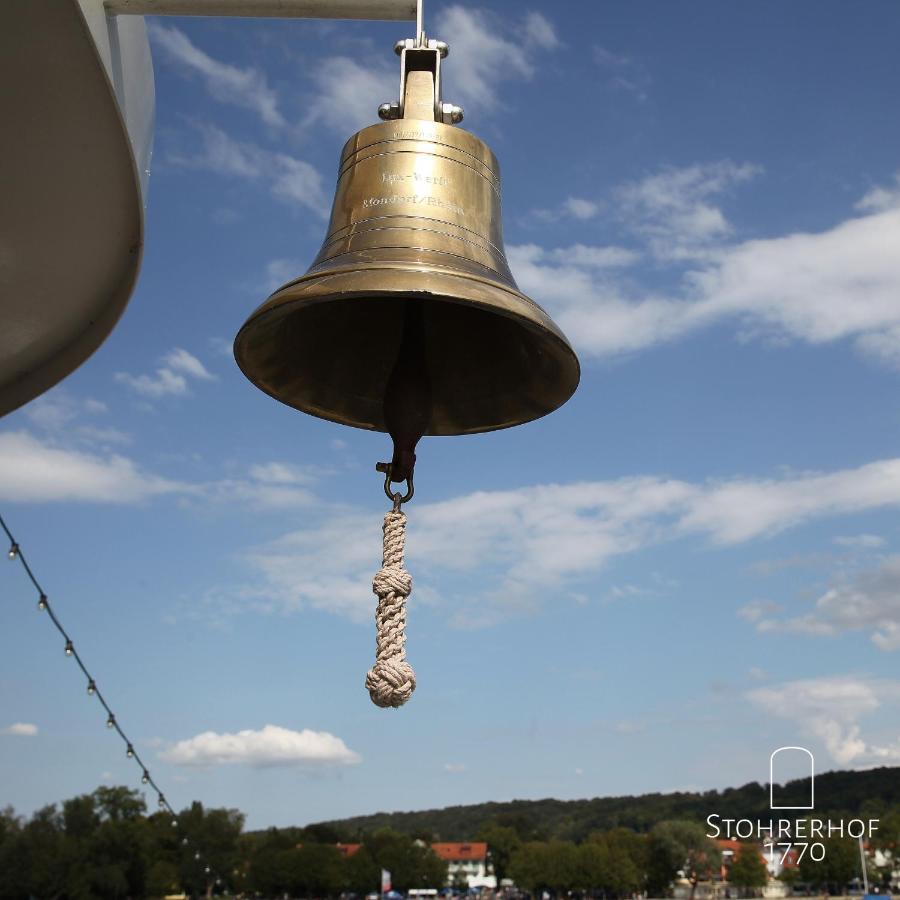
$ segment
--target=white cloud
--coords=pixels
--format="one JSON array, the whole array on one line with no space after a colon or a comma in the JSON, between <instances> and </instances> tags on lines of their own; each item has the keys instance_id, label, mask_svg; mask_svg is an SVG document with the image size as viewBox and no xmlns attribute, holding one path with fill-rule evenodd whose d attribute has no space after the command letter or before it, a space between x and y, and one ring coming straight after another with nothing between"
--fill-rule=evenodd
<instances>
[{"instance_id":1,"label":"white cloud","mask_svg":"<svg viewBox=\"0 0 900 900\"><path fill-rule=\"evenodd\" d=\"M865 211L883 212L900 206L900 172L894 178L894 184L887 187L876 186L864 195L856 205L856 208Z\"/></svg>"},{"instance_id":2,"label":"white cloud","mask_svg":"<svg viewBox=\"0 0 900 900\"><path fill-rule=\"evenodd\" d=\"M636 263L640 256L634 251L619 246L591 246L578 243L567 247L546 250L534 244L522 245L512 248L511 258L522 268L542 262L548 262L581 267L588 270L628 267Z\"/></svg>"},{"instance_id":3,"label":"white cloud","mask_svg":"<svg viewBox=\"0 0 900 900\"><path fill-rule=\"evenodd\" d=\"M616 53L596 44L593 50L593 57L598 66L606 72L611 86L625 91L632 94L640 101L646 100L651 79L645 67L639 62L625 55Z\"/></svg>"},{"instance_id":4,"label":"white cloud","mask_svg":"<svg viewBox=\"0 0 900 900\"><path fill-rule=\"evenodd\" d=\"M12 736L24 736L29 737L37 735L39 730L36 725L29 723L14 723L4 729L0 730L0 734Z\"/></svg>"},{"instance_id":5,"label":"white cloud","mask_svg":"<svg viewBox=\"0 0 900 900\"><path fill-rule=\"evenodd\" d=\"M270 172L272 179L270 189L274 196L286 202L295 203L308 208L323 218L328 214L328 202L323 190L321 176L313 166L302 160L283 154L275 154L272 158L274 165L274 172Z\"/></svg>"},{"instance_id":6,"label":"white cloud","mask_svg":"<svg viewBox=\"0 0 900 900\"><path fill-rule=\"evenodd\" d=\"M638 733L644 730L644 726L642 724L635 722L626 720L618 722L613 725L613 729L616 733L623 734L633 734Z\"/></svg>"},{"instance_id":7,"label":"white cloud","mask_svg":"<svg viewBox=\"0 0 900 900\"><path fill-rule=\"evenodd\" d=\"M834 761L840 765L892 764L900 760L900 736L887 744L869 742L862 737L859 721L871 716L886 704L895 705L900 698L900 682L874 679L862 676L846 675L800 680L751 690L745 696L758 708L769 714L795 723L802 733L819 739Z\"/></svg>"},{"instance_id":8,"label":"white cloud","mask_svg":"<svg viewBox=\"0 0 900 900\"><path fill-rule=\"evenodd\" d=\"M532 11L527 13L522 28L526 44L549 50L556 49L562 45L551 22L539 12Z\"/></svg>"},{"instance_id":9,"label":"white cloud","mask_svg":"<svg viewBox=\"0 0 900 900\"><path fill-rule=\"evenodd\" d=\"M636 287L574 259L529 245L510 248L509 259L521 289L547 308L583 352L602 356L632 351L675 339L721 321L733 320L742 339L762 338L818 344L851 339L860 352L888 364L900 366L900 255L892 250L900 244L900 205L854 217L822 232L794 234L727 245L720 243L732 230L719 209L708 202L711 193L748 176L749 169L721 164L718 170L693 168L640 182L625 191L633 228L647 239L655 253L688 262L680 295L640 294ZM676 222L682 223L683 231L677 233Z\"/></svg>"},{"instance_id":10,"label":"white cloud","mask_svg":"<svg viewBox=\"0 0 900 900\"><path fill-rule=\"evenodd\" d=\"M114 377L116 381L127 385L143 396L155 399L168 395L185 395L189 393L188 379L207 380L215 380L215 376L208 371L200 360L182 348L175 348L163 358L162 364L153 375L143 374L135 376L125 372L117 372Z\"/></svg>"},{"instance_id":11,"label":"white cloud","mask_svg":"<svg viewBox=\"0 0 900 900\"><path fill-rule=\"evenodd\" d=\"M305 729L298 731L268 724L258 731L244 730L234 733L204 732L192 738L180 741L159 754L164 761L182 766L204 766L238 764L259 767L338 764L349 765L360 763L362 757L348 749L343 740L329 733Z\"/></svg>"},{"instance_id":12,"label":"white cloud","mask_svg":"<svg viewBox=\"0 0 900 900\"><path fill-rule=\"evenodd\" d=\"M444 767L444 771L451 774L461 774L467 772L467 766L462 763L445 763Z\"/></svg>"},{"instance_id":13,"label":"white cloud","mask_svg":"<svg viewBox=\"0 0 900 900\"><path fill-rule=\"evenodd\" d=\"M282 201L309 209L321 217L328 216L329 202L323 189L321 176L311 164L286 154L268 151L252 143L236 141L220 128L207 123L196 125L201 137L202 147L199 152L169 151L168 158L173 165L191 168L203 168L224 176L233 176L266 183L271 194Z\"/></svg>"},{"instance_id":14,"label":"white cloud","mask_svg":"<svg viewBox=\"0 0 900 900\"><path fill-rule=\"evenodd\" d=\"M812 473L775 480L737 480L719 483L699 496L682 518L681 527L688 530L708 532L717 543L738 543L765 533L773 533L811 518L838 515L900 503L900 458L867 464L855 469L840 470L832 473Z\"/></svg>"},{"instance_id":15,"label":"white cloud","mask_svg":"<svg viewBox=\"0 0 900 900\"><path fill-rule=\"evenodd\" d=\"M80 399L69 394L61 388L55 388L29 403L25 408L25 415L36 425L49 431L58 431L68 426L82 414L95 415L107 413L109 408L102 402L92 398Z\"/></svg>"},{"instance_id":16,"label":"white cloud","mask_svg":"<svg viewBox=\"0 0 900 900\"><path fill-rule=\"evenodd\" d=\"M170 480L146 471L131 459L112 453L87 452L58 445L49 439L43 441L24 431L0 432L0 499L18 502L64 502L135 503L161 494L176 494L182 502L194 505L237 504L259 512L308 507L317 502L311 486L330 471L322 467L302 466L273 461L249 466L245 476L223 478L206 482L189 483Z\"/></svg>"},{"instance_id":17,"label":"white cloud","mask_svg":"<svg viewBox=\"0 0 900 900\"><path fill-rule=\"evenodd\" d=\"M203 504L222 503L229 505L237 504L258 511L273 511L309 507L318 501L311 488L323 475L329 474L329 469L313 466L300 466L276 461L250 465L246 477L231 477L196 485L193 491L194 502Z\"/></svg>"},{"instance_id":18,"label":"white cloud","mask_svg":"<svg viewBox=\"0 0 900 900\"><path fill-rule=\"evenodd\" d=\"M148 24L148 32L155 45L162 48L166 56L184 70L200 74L210 95L220 102L251 110L265 123L272 126L284 126L284 119L279 111L276 92L268 86L265 74L254 68L241 68L214 59L198 47L181 31L174 27L166 27L151 20Z\"/></svg>"},{"instance_id":19,"label":"white cloud","mask_svg":"<svg viewBox=\"0 0 900 900\"><path fill-rule=\"evenodd\" d=\"M379 59L363 65L348 57L339 56L326 58L318 65L314 74L315 93L309 107L310 111L305 126L321 122L339 134L345 136L350 132L378 122L377 112L379 104L398 99L398 76L395 68L389 68Z\"/></svg>"},{"instance_id":20,"label":"white cloud","mask_svg":"<svg viewBox=\"0 0 900 900\"><path fill-rule=\"evenodd\" d=\"M164 364L175 371L184 373L185 375L203 380L215 380L215 376L207 370L200 360L182 348L176 348L164 357Z\"/></svg>"},{"instance_id":21,"label":"white cloud","mask_svg":"<svg viewBox=\"0 0 900 900\"><path fill-rule=\"evenodd\" d=\"M831 636L850 631L865 630L871 632L871 640L881 650L890 651L900 649L900 554L885 558L876 568L842 579L817 598L812 611L796 617L781 619L771 617L778 609L772 609L754 619L757 630L765 632L794 632L818 636Z\"/></svg>"},{"instance_id":22,"label":"white cloud","mask_svg":"<svg viewBox=\"0 0 900 900\"><path fill-rule=\"evenodd\" d=\"M262 288L266 293L270 294L292 280L296 278L306 270L306 266L294 259L281 258L272 260L266 265L266 270ZM229 342L228 349L229 356L233 351Z\"/></svg>"},{"instance_id":23,"label":"white cloud","mask_svg":"<svg viewBox=\"0 0 900 900\"><path fill-rule=\"evenodd\" d=\"M418 507L406 539L409 567L415 578L412 602L432 601L440 594L435 585L442 575L451 573L454 595L446 598L454 610L452 623L461 627L483 627L539 607L543 600L602 570L610 560L660 542L698 535L723 546L767 536L807 521L900 505L900 458L831 473L805 473L776 479L737 479L696 483L650 476L476 493ZM251 552L246 559L261 579L251 593L255 600L267 596L271 608L294 610L307 606L335 612L357 621L370 621L373 607L371 580L379 565L379 517L369 512L341 508L322 511L305 527ZM744 618L761 623L774 609L745 607Z\"/></svg>"},{"instance_id":24,"label":"white cloud","mask_svg":"<svg viewBox=\"0 0 900 900\"><path fill-rule=\"evenodd\" d=\"M625 288L602 267L598 268L589 254L569 254L569 248L544 249L530 244L507 247L507 257L520 290L548 309L579 351L597 356L604 356L642 349L653 344L676 338L697 327L691 303L652 295L633 300ZM623 263L627 265L631 257L622 256Z\"/></svg>"},{"instance_id":25,"label":"white cloud","mask_svg":"<svg viewBox=\"0 0 900 900\"><path fill-rule=\"evenodd\" d=\"M756 600L742 606L737 612L738 616L748 622L755 623L765 620L766 617L781 611L782 607L773 601Z\"/></svg>"},{"instance_id":26,"label":"white cloud","mask_svg":"<svg viewBox=\"0 0 900 900\"><path fill-rule=\"evenodd\" d=\"M833 543L843 547L860 550L867 550L878 549L885 546L886 542L885 539L877 535L867 534L860 534L849 536L837 536L833 539Z\"/></svg>"},{"instance_id":27,"label":"white cloud","mask_svg":"<svg viewBox=\"0 0 900 900\"><path fill-rule=\"evenodd\" d=\"M594 218L600 210L600 204L582 197L574 196L568 196L558 207L546 209L536 209L531 211L531 217L542 222L553 222L569 218L584 221Z\"/></svg>"},{"instance_id":28,"label":"white cloud","mask_svg":"<svg viewBox=\"0 0 900 900\"><path fill-rule=\"evenodd\" d=\"M760 174L760 168L749 164L737 165L727 159L711 164L668 169L619 188L618 195L622 212L629 227L648 240L656 255L663 260L678 260L698 256L730 234L732 229L721 210L711 203L711 199L729 191L735 186Z\"/></svg>"},{"instance_id":29,"label":"white cloud","mask_svg":"<svg viewBox=\"0 0 900 900\"><path fill-rule=\"evenodd\" d=\"M358 622L370 622L373 608L372 577L380 565L381 546L380 521L377 515L338 509L320 520L314 520L310 529L292 532L248 554L247 561L262 577L263 583L258 590L250 590L249 595L254 605L264 597L284 610L295 610L308 606L337 613ZM236 612L242 605L239 597Z\"/></svg>"},{"instance_id":30,"label":"white cloud","mask_svg":"<svg viewBox=\"0 0 900 900\"><path fill-rule=\"evenodd\" d=\"M104 456L59 448L41 441L24 431L0 433L0 499L17 502L81 501L107 503L133 503L156 495L185 491L187 486L143 471L131 460L118 455Z\"/></svg>"},{"instance_id":31,"label":"white cloud","mask_svg":"<svg viewBox=\"0 0 900 900\"><path fill-rule=\"evenodd\" d=\"M314 483L317 479L315 473L309 468L302 468L298 466L281 462L270 462L263 464L258 464L251 466L249 471L250 477L259 482L273 484L308 485Z\"/></svg>"},{"instance_id":32,"label":"white cloud","mask_svg":"<svg viewBox=\"0 0 900 900\"><path fill-rule=\"evenodd\" d=\"M446 100L463 105L468 111L478 108L484 113L499 106L498 85L505 80L529 80L534 74L534 50L551 50L560 44L551 25L540 13L530 13L520 24L500 22L485 10L454 5L442 10L437 18L436 35L449 35L450 55L442 72L445 83L443 93ZM512 32L517 32L525 39L519 40Z\"/></svg>"},{"instance_id":33,"label":"white cloud","mask_svg":"<svg viewBox=\"0 0 900 900\"><path fill-rule=\"evenodd\" d=\"M32 401L24 409L24 415L36 426L47 433L57 436L62 435L75 442L94 447L106 447L112 445L125 445L131 443L131 436L111 426L101 427L91 424L78 424L79 418L104 414L109 411L105 403L92 398L81 399L72 395L63 388L57 387Z\"/></svg>"},{"instance_id":34,"label":"white cloud","mask_svg":"<svg viewBox=\"0 0 900 900\"><path fill-rule=\"evenodd\" d=\"M567 213L573 217L580 220L587 220L593 217L597 214L599 207L597 203L579 197L569 196L563 204Z\"/></svg>"},{"instance_id":35,"label":"white cloud","mask_svg":"<svg viewBox=\"0 0 900 900\"><path fill-rule=\"evenodd\" d=\"M76 430L74 436L81 439L87 444L102 447L107 447L111 445L128 445L132 443L132 436L114 427L97 427L89 425L80 425Z\"/></svg>"},{"instance_id":36,"label":"white cloud","mask_svg":"<svg viewBox=\"0 0 900 900\"><path fill-rule=\"evenodd\" d=\"M188 393L187 380L184 376L176 373L164 367L157 370L156 374L152 376L145 374L134 376L125 372L117 372L114 376L115 380L130 387L140 394L155 399L167 395L183 395Z\"/></svg>"}]
</instances>

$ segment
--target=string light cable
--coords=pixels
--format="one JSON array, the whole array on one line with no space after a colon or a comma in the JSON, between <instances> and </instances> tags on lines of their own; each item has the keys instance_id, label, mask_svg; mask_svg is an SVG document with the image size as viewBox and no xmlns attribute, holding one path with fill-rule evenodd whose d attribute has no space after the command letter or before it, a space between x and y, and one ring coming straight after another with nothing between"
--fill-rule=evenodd
<instances>
[{"instance_id":1,"label":"string light cable","mask_svg":"<svg viewBox=\"0 0 900 900\"><path fill-rule=\"evenodd\" d=\"M30 566L20 545L0 514L0 525L10 543L7 555L9 560L19 562L38 594L37 609L46 613L64 641L64 654L75 661L86 679L87 694L97 699L107 714L106 727L115 731L124 743L127 758L134 761L141 771L141 783L156 792L158 809L169 814L173 828L177 828L182 832L181 843L186 847L192 843L180 824L177 814L136 749L133 743L121 726L119 721L75 646L73 641L56 614L47 595ZM208 879L214 879L216 885L221 886L224 882L213 870L199 850L195 850L194 860L203 866L204 872Z\"/></svg>"}]
</instances>

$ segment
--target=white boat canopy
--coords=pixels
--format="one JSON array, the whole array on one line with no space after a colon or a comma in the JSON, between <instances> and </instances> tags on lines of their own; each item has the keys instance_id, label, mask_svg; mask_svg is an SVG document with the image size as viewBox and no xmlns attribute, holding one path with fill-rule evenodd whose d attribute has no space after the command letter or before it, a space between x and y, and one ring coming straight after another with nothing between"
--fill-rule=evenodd
<instances>
[{"instance_id":1,"label":"white boat canopy","mask_svg":"<svg viewBox=\"0 0 900 900\"><path fill-rule=\"evenodd\" d=\"M3 176L0 219L0 416L12 411L49 389L85 361L103 343L122 313L136 284L142 253L144 213L153 134L154 102L153 73L143 14L389 19L416 19L417 0L106 0L0 0L0 172Z\"/></svg>"}]
</instances>

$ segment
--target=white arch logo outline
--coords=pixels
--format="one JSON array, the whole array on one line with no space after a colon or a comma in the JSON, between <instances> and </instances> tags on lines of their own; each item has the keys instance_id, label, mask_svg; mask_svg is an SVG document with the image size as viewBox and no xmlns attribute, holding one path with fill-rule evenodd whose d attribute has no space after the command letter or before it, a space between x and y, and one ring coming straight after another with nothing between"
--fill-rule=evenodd
<instances>
[{"instance_id":1,"label":"white arch logo outline","mask_svg":"<svg viewBox=\"0 0 900 900\"><path fill-rule=\"evenodd\" d=\"M814 755L810 750L804 747L796 746L784 746L776 749L770 756L770 776L769 781L770 803L770 809L795 809L810 810L814 808L815 787L814 760ZM776 756L784 750L794 750L803 752L809 757L810 763L810 801L809 805L789 805L787 806L775 805L774 800L774 761Z\"/></svg>"}]
</instances>

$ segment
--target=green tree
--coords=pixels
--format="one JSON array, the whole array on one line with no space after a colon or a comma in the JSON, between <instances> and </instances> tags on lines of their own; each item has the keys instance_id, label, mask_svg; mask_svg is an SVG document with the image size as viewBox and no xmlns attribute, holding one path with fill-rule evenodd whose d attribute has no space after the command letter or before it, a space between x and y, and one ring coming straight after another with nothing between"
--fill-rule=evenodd
<instances>
[{"instance_id":1,"label":"green tree","mask_svg":"<svg viewBox=\"0 0 900 900\"><path fill-rule=\"evenodd\" d=\"M332 896L340 892L343 879L342 858L335 846L320 844L306 844L292 851L288 871L289 877L287 889L292 895L322 897Z\"/></svg>"},{"instance_id":2,"label":"green tree","mask_svg":"<svg viewBox=\"0 0 900 900\"><path fill-rule=\"evenodd\" d=\"M404 892L411 888L442 887L447 881L447 863L435 855L430 847L414 840L410 836L388 829L382 829L374 834L365 838L363 845L369 852L379 868L388 869L392 874L392 882L395 889Z\"/></svg>"},{"instance_id":3,"label":"green tree","mask_svg":"<svg viewBox=\"0 0 900 900\"><path fill-rule=\"evenodd\" d=\"M195 801L189 809L182 811L178 817L181 828L191 842L180 851L180 867L181 883L191 892L204 894L208 897L212 896L216 873L228 880L234 877L234 872L240 870L239 841L244 821L244 814L234 809L205 809L201 803ZM202 848L202 860L195 859L196 848ZM210 872L204 871L208 867Z\"/></svg>"},{"instance_id":4,"label":"green tree","mask_svg":"<svg viewBox=\"0 0 900 900\"><path fill-rule=\"evenodd\" d=\"M519 848L522 842L517 830L510 826L500 825L495 821L482 826L477 835L477 839L487 842L491 863L498 887L501 885L502 880L508 878L510 862L514 854Z\"/></svg>"},{"instance_id":5,"label":"green tree","mask_svg":"<svg viewBox=\"0 0 900 900\"><path fill-rule=\"evenodd\" d=\"M509 872L516 886L533 894L549 886L546 881L546 868L545 859L547 846L545 842L531 841L521 845L514 853L510 861Z\"/></svg>"},{"instance_id":6,"label":"green tree","mask_svg":"<svg viewBox=\"0 0 900 900\"><path fill-rule=\"evenodd\" d=\"M603 866L601 879L596 874L584 888L602 890L605 894L626 895L642 890L646 880L647 854L647 836L637 834L628 829L617 828L607 832L593 832L582 847L593 845L602 849ZM595 866L600 862L600 856L595 859Z\"/></svg>"},{"instance_id":7,"label":"green tree","mask_svg":"<svg viewBox=\"0 0 900 900\"><path fill-rule=\"evenodd\" d=\"M290 852L295 849L296 844L289 835L275 828L271 828L251 845L247 847L249 857L246 878L246 886L252 892L266 896L280 895L286 891L289 878Z\"/></svg>"},{"instance_id":8,"label":"green tree","mask_svg":"<svg viewBox=\"0 0 900 900\"><path fill-rule=\"evenodd\" d=\"M609 848L605 840L601 839L588 840L577 848L578 859L576 880L578 888L585 891L605 890L609 888L612 877L612 864Z\"/></svg>"},{"instance_id":9,"label":"green tree","mask_svg":"<svg viewBox=\"0 0 900 900\"><path fill-rule=\"evenodd\" d=\"M164 859L158 859L149 864L146 880L146 892L151 897L162 897L169 894L178 893L180 888L179 869L175 862Z\"/></svg>"},{"instance_id":10,"label":"green tree","mask_svg":"<svg viewBox=\"0 0 900 900\"><path fill-rule=\"evenodd\" d=\"M0 898L13 898L21 895L24 890L24 879L25 873L20 869L18 851L22 838L22 821L15 813L13 807L9 806L0 811Z\"/></svg>"},{"instance_id":11,"label":"green tree","mask_svg":"<svg viewBox=\"0 0 900 900\"><path fill-rule=\"evenodd\" d=\"M691 886L691 900L694 896L699 881L712 875L721 866L721 853L718 847L706 834L702 826L694 822L681 820L659 822L652 830L650 847L651 859L650 874L656 890L665 889L679 871L683 871Z\"/></svg>"},{"instance_id":12,"label":"green tree","mask_svg":"<svg viewBox=\"0 0 900 900\"><path fill-rule=\"evenodd\" d=\"M884 809L879 815L878 829L870 840L870 846L874 849L880 849L890 854L889 860L883 868L877 871L876 878L881 881L885 893L889 893L894 863L900 850L900 805L894 805Z\"/></svg>"},{"instance_id":13,"label":"green tree","mask_svg":"<svg viewBox=\"0 0 900 900\"><path fill-rule=\"evenodd\" d=\"M510 873L516 885L533 893L545 890L561 893L577 888L584 888L581 883L589 877L589 867L595 858L590 851L584 851L572 842L553 840L549 842L529 842L524 844L514 853L510 865Z\"/></svg>"},{"instance_id":14,"label":"green tree","mask_svg":"<svg viewBox=\"0 0 900 900\"><path fill-rule=\"evenodd\" d=\"M344 863L344 885L346 889L355 892L361 896L379 889L380 881L380 868L367 846L363 846L352 856L347 858Z\"/></svg>"},{"instance_id":15,"label":"green tree","mask_svg":"<svg viewBox=\"0 0 900 900\"><path fill-rule=\"evenodd\" d=\"M821 862L814 861L809 852L804 854L799 866L801 878L815 887L827 887L830 894L843 894L847 883L860 874L859 869L860 862L857 842L848 838L827 838L822 841L825 849L824 858Z\"/></svg>"},{"instance_id":16,"label":"green tree","mask_svg":"<svg viewBox=\"0 0 900 900\"><path fill-rule=\"evenodd\" d=\"M728 881L745 891L764 887L768 880L768 872L765 862L756 847L749 845L742 845L731 867Z\"/></svg>"},{"instance_id":17,"label":"green tree","mask_svg":"<svg viewBox=\"0 0 900 900\"><path fill-rule=\"evenodd\" d=\"M13 864L19 876L14 883L12 896L58 897L64 893L66 877L66 858L61 816L54 805L49 805L35 812L29 821L23 826L13 849Z\"/></svg>"}]
</instances>

